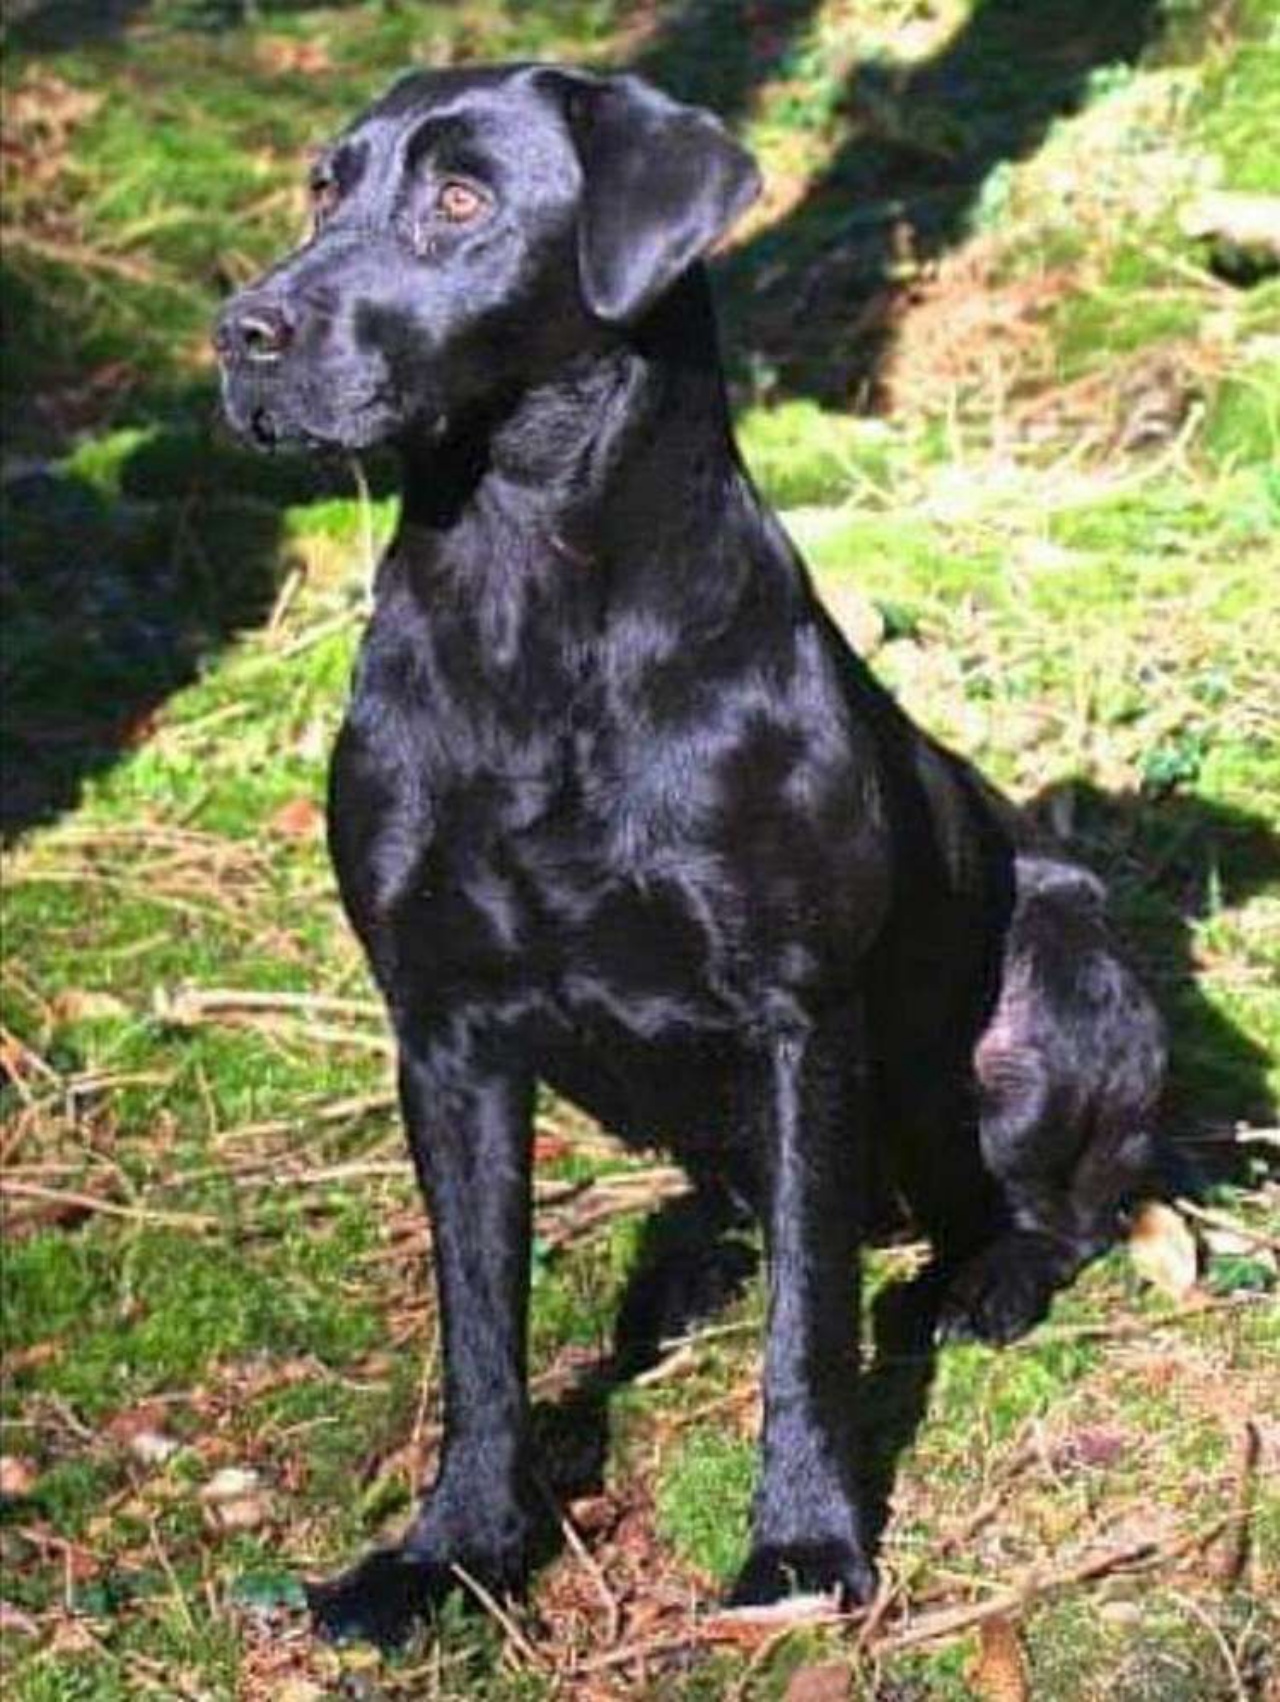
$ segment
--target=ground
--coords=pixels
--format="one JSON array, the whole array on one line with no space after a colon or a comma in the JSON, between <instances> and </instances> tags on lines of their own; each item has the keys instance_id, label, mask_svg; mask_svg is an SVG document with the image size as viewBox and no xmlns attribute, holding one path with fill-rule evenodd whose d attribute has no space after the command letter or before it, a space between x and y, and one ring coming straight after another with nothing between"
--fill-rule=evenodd
<instances>
[{"instance_id":1,"label":"ground","mask_svg":"<svg viewBox=\"0 0 1280 1702\"><path fill-rule=\"evenodd\" d=\"M1280 638L1280 285L1264 263L1188 236L1184 212L1209 187L1280 194L1280 45L1269 1L727 0L307 4L300 0L37 0L8 8L3 136L5 825L3 1403L0 1623L8 1694L25 1702L126 1697L751 1697L1163 1702L1274 1696L1280 1566L1277 1122L1280 926L1275 664ZM756 1418L758 1285L630 1382L610 1372L611 1319L653 1211L680 1188L660 1154L630 1159L564 1104L540 1106L532 1345L549 1552L528 1609L460 1604L400 1658L322 1648L307 1636L299 1586L396 1526L437 1445L436 1335L421 1219L390 1106L387 1039L359 954L339 915L319 832L324 776L378 545L394 518L387 470L249 459L218 436L206 328L215 303L298 230L305 150L408 60L557 56L633 63L726 112L762 156L770 191L718 266L735 406L749 462L806 552L837 615L916 715L971 754L1103 873L1172 1030L1184 1207L1090 1270L1025 1344L929 1353L903 1333L899 1300L923 1250L903 1242L869 1259L867 1475L884 1514L882 1597L853 1624L744 1626L715 1616L716 1591L742 1553Z\"/></svg>"}]
</instances>

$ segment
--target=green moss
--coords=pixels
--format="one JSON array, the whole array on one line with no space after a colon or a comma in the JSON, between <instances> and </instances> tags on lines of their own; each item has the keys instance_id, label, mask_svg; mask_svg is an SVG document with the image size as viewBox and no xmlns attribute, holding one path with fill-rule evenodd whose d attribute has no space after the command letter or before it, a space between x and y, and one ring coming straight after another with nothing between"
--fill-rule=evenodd
<instances>
[{"instance_id":1,"label":"green moss","mask_svg":"<svg viewBox=\"0 0 1280 1702\"><path fill-rule=\"evenodd\" d=\"M661 1464L657 1491L656 1514L659 1531L684 1560L719 1582L728 1582L746 1558L750 1498L755 1470L754 1448L748 1443L710 1428L698 1428L685 1435Z\"/></svg>"},{"instance_id":2,"label":"green moss","mask_svg":"<svg viewBox=\"0 0 1280 1702\"><path fill-rule=\"evenodd\" d=\"M891 455L890 443L883 428L877 424L824 410L812 402L796 401L769 408L754 408L743 415L737 426L745 460L766 498L783 509L819 504L836 504L870 480L874 483L887 476Z\"/></svg>"},{"instance_id":3,"label":"green moss","mask_svg":"<svg viewBox=\"0 0 1280 1702\"><path fill-rule=\"evenodd\" d=\"M1200 100L1200 133L1204 144L1221 160L1225 186L1235 191L1268 194L1280 193L1280 161L1273 140L1280 128L1280 45L1276 42L1274 13L1267 20L1264 0L1256 28L1258 37L1239 46L1218 71L1207 76Z\"/></svg>"},{"instance_id":4,"label":"green moss","mask_svg":"<svg viewBox=\"0 0 1280 1702\"><path fill-rule=\"evenodd\" d=\"M1131 292L1123 278L1100 287L1066 297L1052 313L1052 324L1061 380L1068 381L1100 367L1120 356L1194 336L1199 329L1202 309L1199 299L1188 293L1180 293L1174 288Z\"/></svg>"},{"instance_id":5,"label":"green moss","mask_svg":"<svg viewBox=\"0 0 1280 1702\"><path fill-rule=\"evenodd\" d=\"M45 1234L22 1242L4 1262L5 1319L17 1346L75 1331L76 1348L31 1372L34 1385L57 1392L87 1416L94 1417L143 1394L191 1384L211 1363L261 1352L282 1357L310 1354L339 1366L366 1350L378 1334L368 1309L343 1301L337 1284L364 1233L349 1222L329 1236L306 1235L304 1243L252 1258L229 1258L225 1247L165 1231L143 1231L123 1251L107 1236L88 1229L78 1240Z\"/></svg>"},{"instance_id":6,"label":"green moss","mask_svg":"<svg viewBox=\"0 0 1280 1702\"><path fill-rule=\"evenodd\" d=\"M1275 474L1280 461L1280 363L1262 361L1220 383L1211 400L1200 438L1201 447L1214 463L1228 469L1255 465L1262 472L1257 489L1258 528L1267 527L1276 548L1280 552L1280 481Z\"/></svg>"}]
</instances>

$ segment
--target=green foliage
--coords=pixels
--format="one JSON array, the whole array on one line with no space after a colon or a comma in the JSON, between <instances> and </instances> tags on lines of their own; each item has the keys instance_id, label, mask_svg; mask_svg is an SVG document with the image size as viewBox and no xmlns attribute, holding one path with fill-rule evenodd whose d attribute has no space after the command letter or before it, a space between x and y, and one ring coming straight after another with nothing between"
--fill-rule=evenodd
<instances>
[{"instance_id":1,"label":"green foliage","mask_svg":"<svg viewBox=\"0 0 1280 1702\"><path fill-rule=\"evenodd\" d=\"M746 1557L749 1503L755 1468L754 1449L747 1441L702 1427L685 1435L662 1465L658 1484L656 1511L659 1530L683 1559L718 1582L729 1582Z\"/></svg>"}]
</instances>

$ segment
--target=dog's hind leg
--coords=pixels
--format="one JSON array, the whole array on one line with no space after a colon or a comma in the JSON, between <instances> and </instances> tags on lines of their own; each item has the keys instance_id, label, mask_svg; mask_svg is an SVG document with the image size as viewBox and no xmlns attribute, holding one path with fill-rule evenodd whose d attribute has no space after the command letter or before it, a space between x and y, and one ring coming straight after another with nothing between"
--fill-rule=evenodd
<instances>
[{"instance_id":1,"label":"dog's hind leg","mask_svg":"<svg viewBox=\"0 0 1280 1702\"><path fill-rule=\"evenodd\" d=\"M1021 1100L1022 1127L1013 1126L1008 1102L997 1117L989 1104L983 1120L983 1147L1004 1194L1010 1226L986 1247L960 1265L948 1285L937 1328L942 1339L978 1339L998 1345L1017 1339L1046 1317L1055 1294L1070 1283L1083 1267L1113 1243L1122 1229L1125 1210L1153 1186L1155 1142L1142 1115L1148 1107L1135 1107L1127 1116L1121 1108L1117 1126L1094 1130L1077 1156L1069 1127L1062 1132L1047 1095L1030 1094Z\"/></svg>"},{"instance_id":2,"label":"dog's hind leg","mask_svg":"<svg viewBox=\"0 0 1280 1702\"><path fill-rule=\"evenodd\" d=\"M637 1258L620 1303L615 1334L615 1367L620 1375L633 1376L652 1366L660 1357L663 1341L678 1336L709 1320L740 1294L757 1267L757 1256L746 1235L756 1220L750 1204L719 1174L709 1167L688 1164L693 1190L661 1205L646 1224Z\"/></svg>"}]
</instances>

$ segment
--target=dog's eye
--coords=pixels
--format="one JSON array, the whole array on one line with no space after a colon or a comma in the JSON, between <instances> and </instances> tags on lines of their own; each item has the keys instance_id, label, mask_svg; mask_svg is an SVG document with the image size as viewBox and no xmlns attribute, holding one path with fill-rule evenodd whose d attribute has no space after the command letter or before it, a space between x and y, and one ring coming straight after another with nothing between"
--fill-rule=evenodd
<instances>
[{"instance_id":1,"label":"dog's eye","mask_svg":"<svg viewBox=\"0 0 1280 1702\"><path fill-rule=\"evenodd\" d=\"M313 217L318 226L335 211L340 199L340 188L336 177L327 172L319 172L312 177L309 185Z\"/></svg>"},{"instance_id":2,"label":"dog's eye","mask_svg":"<svg viewBox=\"0 0 1280 1702\"><path fill-rule=\"evenodd\" d=\"M458 180L450 180L442 184L437 193L435 203L436 210L442 218L451 223L460 224L472 221L485 210L486 200L482 193L471 184Z\"/></svg>"}]
</instances>

